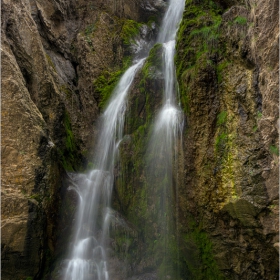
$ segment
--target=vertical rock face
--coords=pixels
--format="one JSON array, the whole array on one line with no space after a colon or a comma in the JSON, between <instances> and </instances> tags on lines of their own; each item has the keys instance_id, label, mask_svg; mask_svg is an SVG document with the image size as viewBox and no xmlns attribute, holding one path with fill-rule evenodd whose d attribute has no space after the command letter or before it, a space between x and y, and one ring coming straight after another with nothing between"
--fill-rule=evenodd
<instances>
[{"instance_id":1,"label":"vertical rock face","mask_svg":"<svg viewBox=\"0 0 280 280\"><path fill-rule=\"evenodd\" d=\"M2 134L2 186L1 190L2 204L2 275L3 279L14 279L23 275L28 276L30 274L22 274L24 271L33 275L37 273L42 261L41 254L42 246L44 246L42 239L47 239L44 231L46 228L45 220L47 216L41 212L41 205L47 206L48 202L45 200L53 194L53 184L44 185L48 176L54 176L56 165L49 157L52 152L53 143L48 137L44 120L41 113L32 101L26 87L24 79L13 55L6 42L3 39L2 66ZM50 168L45 168L46 163L53 166ZM39 147L43 149L41 154L39 154ZM50 181L54 181L54 177Z\"/></svg>"},{"instance_id":2,"label":"vertical rock face","mask_svg":"<svg viewBox=\"0 0 280 280\"><path fill-rule=\"evenodd\" d=\"M60 168L56 161L57 155L56 149L49 129L53 124L56 115L60 114L60 110L54 113L48 106L59 107L59 101L56 88L48 69L48 64L36 26L31 16L28 3L11 3L4 1L2 7L3 11L2 24L2 128L3 135L2 140L2 187L1 191L2 203L2 279L18 279L41 274L39 270L44 261L46 248L53 249L55 235L53 231L54 220L53 204L59 199L54 190L59 190L59 174Z\"/></svg>"},{"instance_id":3,"label":"vertical rock face","mask_svg":"<svg viewBox=\"0 0 280 280\"><path fill-rule=\"evenodd\" d=\"M179 197L182 229L182 255L185 256L186 275L192 275L191 279L278 279L278 197L279 168L278 129L279 125L278 112L278 80L277 76L278 60L278 1L260 1L235 4L229 1L215 1L210 4L206 1L187 1L184 17L180 27L177 48L177 73L180 86L181 99L186 113L184 180L182 179Z\"/></svg>"}]
</instances>

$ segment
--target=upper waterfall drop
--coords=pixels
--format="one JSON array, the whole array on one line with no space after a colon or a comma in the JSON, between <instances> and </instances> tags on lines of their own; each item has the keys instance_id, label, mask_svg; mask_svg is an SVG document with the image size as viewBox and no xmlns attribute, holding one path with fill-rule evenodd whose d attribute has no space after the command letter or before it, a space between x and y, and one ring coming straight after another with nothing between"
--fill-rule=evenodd
<instances>
[{"instance_id":1,"label":"upper waterfall drop","mask_svg":"<svg viewBox=\"0 0 280 280\"><path fill-rule=\"evenodd\" d=\"M163 19L162 24L158 38L158 43L165 43L170 41L175 40L178 27L182 17L185 5L185 0L170 0L169 2L169 6L165 15Z\"/></svg>"},{"instance_id":2,"label":"upper waterfall drop","mask_svg":"<svg viewBox=\"0 0 280 280\"><path fill-rule=\"evenodd\" d=\"M168 42L163 44L164 56L163 61L164 59L163 67L164 65L164 80L165 84L164 91L165 92L164 97L164 102L167 103L174 104L176 95L174 93L176 90L176 86L175 79L176 81L175 72L174 58L175 48L175 40L172 40Z\"/></svg>"}]
</instances>

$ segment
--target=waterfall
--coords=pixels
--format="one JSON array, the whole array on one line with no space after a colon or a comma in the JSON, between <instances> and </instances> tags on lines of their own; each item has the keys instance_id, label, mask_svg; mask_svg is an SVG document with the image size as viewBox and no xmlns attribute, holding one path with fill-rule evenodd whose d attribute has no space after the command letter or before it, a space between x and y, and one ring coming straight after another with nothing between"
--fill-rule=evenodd
<instances>
[{"instance_id":1,"label":"waterfall","mask_svg":"<svg viewBox=\"0 0 280 280\"><path fill-rule=\"evenodd\" d=\"M160 279L172 279L177 272L173 264L178 256L174 251L178 244L176 232L176 228L174 210L176 202L174 200L174 192L176 192L176 179L177 151L183 124L183 114L176 102L177 89L177 85L174 61L175 45L175 40L178 26L183 15L185 0L170 0L169 7L165 15L160 33L158 39L158 43L162 43L163 47L163 64L164 86L163 104L155 120L147 153L147 182L150 195L153 199L153 210L157 225L155 231L156 245L153 254L159 257L160 263L157 268Z\"/></svg>"},{"instance_id":2,"label":"waterfall","mask_svg":"<svg viewBox=\"0 0 280 280\"><path fill-rule=\"evenodd\" d=\"M77 192L79 200L75 221L73 238L70 247L70 252L64 273L64 280L84 280L88 279L101 280L110 280L109 274L107 252L111 211L110 206L114 176L114 165L118 155L118 146L122 139L123 130L126 108L126 98L137 71L142 67L145 59L141 59L124 73L113 93L101 120L100 133L95 150L94 169L88 174L74 174L71 189ZM148 150L149 158L148 183L152 186L160 184L159 204L157 221L158 225L158 231L164 242L164 255L168 254L168 243L172 236L172 221L171 212L174 157L176 158L175 148L182 123L182 111L176 103L176 83L174 61L176 31L184 10L184 0L171 0L163 21L162 28L157 42L163 43L164 76L165 82L163 104L156 118ZM164 257L165 264L169 261ZM169 274L165 271L165 275Z\"/></svg>"},{"instance_id":3,"label":"waterfall","mask_svg":"<svg viewBox=\"0 0 280 280\"><path fill-rule=\"evenodd\" d=\"M70 188L77 192L79 199L79 203L75 221L74 232L74 236L70 251L71 251L70 258L64 273L64 280L83 280L87 279L104 280L109 280L106 252L110 220L110 204L113 184L114 170L114 163L118 153L118 147L119 143L122 139L122 135L126 108L126 100L127 94L137 72L144 63L144 59L142 59L127 70L122 77L114 91L101 120L101 130L95 152L94 169L88 175L80 174L75 176L75 182Z\"/></svg>"}]
</instances>

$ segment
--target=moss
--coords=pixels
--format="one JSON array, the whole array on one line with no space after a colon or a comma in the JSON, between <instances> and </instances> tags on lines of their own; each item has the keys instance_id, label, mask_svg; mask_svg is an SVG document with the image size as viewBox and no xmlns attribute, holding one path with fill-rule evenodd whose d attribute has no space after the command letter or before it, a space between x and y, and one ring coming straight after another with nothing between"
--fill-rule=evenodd
<instances>
[{"instance_id":1,"label":"moss","mask_svg":"<svg viewBox=\"0 0 280 280\"><path fill-rule=\"evenodd\" d=\"M213 255L213 245L206 232L202 230L202 223L198 224L194 221L194 219L189 217L189 231L183 235L183 247L180 249L185 250L191 254L184 257L184 261L188 271L188 276L191 276L191 279L198 280L205 280L203 279L212 280L224 280L225 278L219 270L216 262Z\"/></svg>"},{"instance_id":2,"label":"moss","mask_svg":"<svg viewBox=\"0 0 280 280\"><path fill-rule=\"evenodd\" d=\"M270 145L269 150L272 154L279 156L279 147L272 145Z\"/></svg>"},{"instance_id":3,"label":"moss","mask_svg":"<svg viewBox=\"0 0 280 280\"><path fill-rule=\"evenodd\" d=\"M175 59L176 67L176 72L180 90L180 94L182 102L183 108L186 114L189 114L189 102L190 98L188 88L189 84L193 81L200 68L210 66L215 68L216 61L215 57L224 52L225 46L220 41L221 34L220 33L220 27L222 20L219 7L210 1L186 1L185 11L178 31L176 48L177 52Z\"/></svg>"},{"instance_id":4,"label":"moss","mask_svg":"<svg viewBox=\"0 0 280 280\"><path fill-rule=\"evenodd\" d=\"M148 79L156 78L157 73L162 70L162 44L158 44L160 43L156 44L155 44L151 50L150 49L149 55L141 71L142 73L142 78L139 84L140 89L142 86L142 91L145 87L146 81Z\"/></svg>"},{"instance_id":5,"label":"moss","mask_svg":"<svg viewBox=\"0 0 280 280\"><path fill-rule=\"evenodd\" d=\"M66 140L65 142L67 150L69 150L72 154L76 148L75 144L72 130L70 120L70 118L67 112L66 114L65 112L64 123L66 131Z\"/></svg>"},{"instance_id":6,"label":"moss","mask_svg":"<svg viewBox=\"0 0 280 280\"><path fill-rule=\"evenodd\" d=\"M229 66L231 62L230 62L226 60L218 64L216 70L217 68L217 77L218 83L221 83L223 78L223 71Z\"/></svg>"},{"instance_id":7,"label":"moss","mask_svg":"<svg viewBox=\"0 0 280 280\"><path fill-rule=\"evenodd\" d=\"M223 132L219 134L218 135L215 141L215 149L216 151L220 150L224 148L227 140L227 134L224 132Z\"/></svg>"},{"instance_id":8,"label":"moss","mask_svg":"<svg viewBox=\"0 0 280 280\"><path fill-rule=\"evenodd\" d=\"M247 18L241 16L237 16L234 20L233 22L240 25L246 25L247 23Z\"/></svg>"},{"instance_id":9,"label":"moss","mask_svg":"<svg viewBox=\"0 0 280 280\"><path fill-rule=\"evenodd\" d=\"M190 34L191 37L200 36L202 36L203 39L208 41L208 45L211 40L216 40L219 36L218 30L220 26L221 22L221 17L217 16L219 17L213 17L213 20L211 25L209 26L204 26L198 29L194 29Z\"/></svg>"},{"instance_id":10,"label":"moss","mask_svg":"<svg viewBox=\"0 0 280 280\"><path fill-rule=\"evenodd\" d=\"M191 113L190 112L190 98L188 93L189 89L188 86L184 92L184 94L182 94L181 99L182 105L184 109L184 112L187 114Z\"/></svg>"},{"instance_id":11,"label":"moss","mask_svg":"<svg viewBox=\"0 0 280 280\"><path fill-rule=\"evenodd\" d=\"M64 134L63 143L64 145L58 150L59 156L59 158L65 170L69 171L73 171L79 169L81 164L75 139L72 130L71 123L69 115L67 111L65 111L63 117L63 123L65 131Z\"/></svg>"},{"instance_id":12,"label":"moss","mask_svg":"<svg viewBox=\"0 0 280 280\"><path fill-rule=\"evenodd\" d=\"M147 60L148 62L149 63L154 66L155 66L159 67L157 66L161 65L162 60L161 56L162 52L162 44L159 43L155 44L151 50L150 49L149 55Z\"/></svg>"},{"instance_id":13,"label":"moss","mask_svg":"<svg viewBox=\"0 0 280 280\"><path fill-rule=\"evenodd\" d=\"M105 70L93 81L94 91L98 94L99 98L99 102L98 104L99 108L104 109L113 91L116 86L122 75L129 66L131 63L131 59L132 58L128 57L124 59L122 67L116 71Z\"/></svg>"},{"instance_id":14,"label":"moss","mask_svg":"<svg viewBox=\"0 0 280 280\"><path fill-rule=\"evenodd\" d=\"M201 1L187 0L182 22L179 28L178 37L176 47L177 52L175 60L177 77L180 91L180 96L185 113L191 118L191 107L195 98L195 91L197 87L196 83L199 83L198 88L204 89L204 87L214 88L217 95L219 85L224 78L225 71L232 62L225 58L227 51L227 46L221 33L222 17L221 18L222 9L217 5L211 1ZM215 138L213 142L214 162L215 167L205 168L206 173L201 175L205 180L206 187L201 190L202 204L207 203L214 211L218 211L236 192L233 177L235 148L234 147L234 133L231 134L233 117L226 111L222 111L217 115L216 126L214 128ZM207 177L209 183L209 175L216 184L206 183Z\"/></svg>"},{"instance_id":15,"label":"moss","mask_svg":"<svg viewBox=\"0 0 280 280\"><path fill-rule=\"evenodd\" d=\"M129 45L134 42L133 41L134 37L138 35L140 31L142 24L137 22L133 20L128 19L123 21L122 30L120 35L122 40L125 45Z\"/></svg>"},{"instance_id":16,"label":"moss","mask_svg":"<svg viewBox=\"0 0 280 280\"><path fill-rule=\"evenodd\" d=\"M220 125L226 124L225 123L227 119L227 113L226 111L222 111L222 112L218 114L217 119L217 123L218 127Z\"/></svg>"},{"instance_id":17,"label":"moss","mask_svg":"<svg viewBox=\"0 0 280 280\"><path fill-rule=\"evenodd\" d=\"M122 72L122 71L111 72L105 71L93 82L95 93L99 94L100 100L99 104L98 104L100 108L104 108L114 89L121 76Z\"/></svg>"},{"instance_id":18,"label":"moss","mask_svg":"<svg viewBox=\"0 0 280 280\"><path fill-rule=\"evenodd\" d=\"M217 121L217 127L214 150L215 154L216 186L217 192L211 193L212 205L214 211L218 211L228 202L237 198L238 195L234 179L234 171L238 162L234 158L235 153L236 155L236 150L234 142L236 137L235 133L231 133L232 129L232 125L236 126L235 122L235 118L230 114L225 111L223 111L218 114Z\"/></svg>"},{"instance_id":19,"label":"moss","mask_svg":"<svg viewBox=\"0 0 280 280\"><path fill-rule=\"evenodd\" d=\"M262 114L259 110L257 113L257 119L261 119L262 118Z\"/></svg>"}]
</instances>

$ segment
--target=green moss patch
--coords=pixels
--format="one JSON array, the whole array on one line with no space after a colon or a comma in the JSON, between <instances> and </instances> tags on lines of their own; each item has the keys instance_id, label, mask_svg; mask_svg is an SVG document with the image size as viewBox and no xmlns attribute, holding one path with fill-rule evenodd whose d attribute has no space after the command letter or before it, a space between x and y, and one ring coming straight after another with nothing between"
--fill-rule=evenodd
<instances>
[{"instance_id":1,"label":"green moss patch","mask_svg":"<svg viewBox=\"0 0 280 280\"><path fill-rule=\"evenodd\" d=\"M111 95L122 75L129 66L131 64L131 60L129 57L125 59L124 60L122 68L115 71L104 70L97 79L93 82L94 90L98 95L99 97L99 101L98 105L101 109L105 109L104 108Z\"/></svg>"},{"instance_id":2,"label":"green moss patch","mask_svg":"<svg viewBox=\"0 0 280 280\"><path fill-rule=\"evenodd\" d=\"M279 156L279 147L272 145L269 147L269 149L271 153L276 155Z\"/></svg>"},{"instance_id":3,"label":"green moss patch","mask_svg":"<svg viewBox=\"0 0 280 280\"><path fill-rule=\"evenodd\" d=\"M182 21L177 34L177 46L176 44L177 53L175 58L176 70L180 91L180 95L183 107L186 114L190 113L189 108L190 94L189 89L191 82L195 80L196 75L198 74L200 69L212 67L215 71L219 73L221 72L222 64L218 70L217 67L217 59L225 50L225 45L220 41L221 36L220 27L222 22L221 9L211 1L196 1L188 0L186 4L185 10Z\"/></svg>"},{"instance_id":4,"label":"green moss patch","mask_svg":"<svg viewBox=\"0 0 280 280\"><path fill-rule=\"evenodd\" d=\"M247 23L247 18L241 16L237 16L234 20L233 22L240 25L246 25Z\"/></svg>"},{"instance_id":5,"label":"green moss patch","mask_svg":"<svg viewBox=\"0 0 280 280\"><path fill-rule=\"evenodd\" d=\"M225 124L225 123L227 119L227 113L226 111L222 111L222 112L218 114L217 119L217 125L221 125Z\"/></svg>"},{"instance_id":6,"label":"green moss patch","mask_svg":"<svg viewBox=\"0 0 280 280\"><path fill-rule=\"evenodd\" d=\"M224 276L222 275L214 258L213 251L213 244L209 238L207 233L202 230L202 224L197 225L197 223L192 219L190 219L189 224L189 232L183 235L182 248L182 252L187 251L183 256L184 262L180 264L185 266L186 273L191 279L198 280L225 280Z\"/></svg>"},{"instance_id":7,"label":"green moss patch","mask_svg":"<svg viewBox=\"0 0 280 280\"><path fill-rule=\"evenodd\" d=\"M63 144L58 151L59 153L59 158L65 170L69 171L73 171L79 169L81 163L81 159L79 155L77 145L73 134L72 129L71 123L69 115L67 111L65 111L63 117L63 125L65 130L63 140Z\"/></svg>"},{"instance_id":8,"label":"green moss patch","mask_svg":"<svg viewBox=\"0 0 280 280\"><path fill-rule=\"evenodd\" d=\"M143 24L137 22L133 20L129 20L129 19L123 21L122 30L120 35L125 45L129 45L134 42L133 41L134 37L138 35L141 27Z\"/></svg>"},{"instance_id":9,"label":"green moss patch","mask_svg":"<svg viewBox=\"0 0 280 280\"><path fill-rule=\"evenodd\" d=\"M223 73L226 68L232 63L226 60L218 64L216 70L217 68L217 77L218 83L221 83L223 79Z\"/></svg>"}]
</instances>

